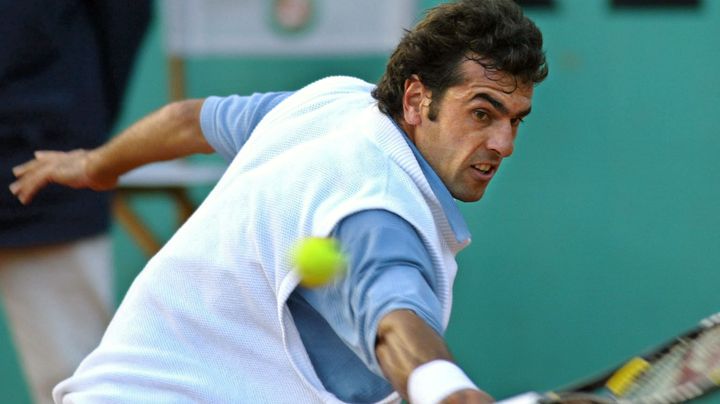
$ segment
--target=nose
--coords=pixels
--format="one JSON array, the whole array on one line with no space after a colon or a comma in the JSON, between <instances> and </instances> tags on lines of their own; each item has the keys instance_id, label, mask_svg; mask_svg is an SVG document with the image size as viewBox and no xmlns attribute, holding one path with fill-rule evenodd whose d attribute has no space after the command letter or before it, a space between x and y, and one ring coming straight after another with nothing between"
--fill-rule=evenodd
<instances>
[{"instance_id":1,"label":"nose","mask_svg":"<svg viewBox=\"0 0 720 404\"><path fill-rule=\"evenodd\" d=\"M487 142L487 147L491 150L495 151L498 155L504 158L508 157L512 154L514 149L515 129L509 122L503 122L498 124L494 131L491 134Z\"/></svg>"}]
</instances>

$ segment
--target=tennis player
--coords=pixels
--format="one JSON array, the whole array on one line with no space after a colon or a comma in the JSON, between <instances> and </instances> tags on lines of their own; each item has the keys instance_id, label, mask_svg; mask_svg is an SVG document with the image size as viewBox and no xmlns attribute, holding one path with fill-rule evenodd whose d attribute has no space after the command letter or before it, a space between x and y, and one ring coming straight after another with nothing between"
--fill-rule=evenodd
<instances>
[{"instance_id":1,"label":"tennis player","mask_svg":"<svg viewBox=\"0 0 720 404\"><path fill-rule=\"evenodd\" d=\"M99 346L82 363L73 376L54 388L57 403L104 402L186 402L341 403L398 402L402 397L413 403L483 403L493 401L455 364L442 336L450 317L456 254L468 245L471 237L454 200L479 201L504 159L510 155L521 120L530 113L533 87L547 76L541 33L512 0L462 0L435 7L401 40L377 86L349 77L328 77L296 91L189 100L172 104L152 113L97 150L38 153L36 159L14 169L18 179L10 189L25 204L48 182L81 188L111 189L120 174L148 162L216 151L231 162L225 174L198 209L142 271L128 291ZM333 284L311 289L302 287L287 258L294 243L308 236L337 238L348 259L348 274Z\"/></svg>"}]
</instances>

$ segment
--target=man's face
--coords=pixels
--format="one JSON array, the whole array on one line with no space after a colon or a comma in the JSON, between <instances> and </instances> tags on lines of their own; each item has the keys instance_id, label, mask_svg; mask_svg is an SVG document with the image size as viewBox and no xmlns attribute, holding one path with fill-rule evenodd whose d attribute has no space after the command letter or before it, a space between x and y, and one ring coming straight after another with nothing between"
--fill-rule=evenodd
<instances>
[{"instance_id":1,"label":"man's face","mask_svg":"<svg viewBox=\"0 0 720 404\"><path fill-rule=\"evenodd\" d=\"M480 200L487 186L498 170L502 159L512 154L518 127L523 117L530 113L533 85L519 84L510 76L501 72L488 72L478 62L466 60L459 66L465 80L461 84L448 88L442 98L432 107L437 115L431 120L431 93L415 76L407 81L405 88L403 128L455 198L467 202Z\"/></svg>"}]
</instances>

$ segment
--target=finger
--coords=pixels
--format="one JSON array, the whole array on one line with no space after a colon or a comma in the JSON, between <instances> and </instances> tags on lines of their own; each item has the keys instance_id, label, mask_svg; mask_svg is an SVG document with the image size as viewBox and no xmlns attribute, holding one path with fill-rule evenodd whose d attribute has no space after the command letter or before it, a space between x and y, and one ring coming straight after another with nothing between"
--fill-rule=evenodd
<instances>
[{"instance_id":1,"label":"finger","mask_svg":"<svg viewBox=\"0 0 720 404\"><path fill-rule=\"evenodd\" d=\"M17 199L24 205L28 204L32 200L33 192L28 184L27 177L24 177L10 184L10 190Z\"/></svg>"},{"instance_id":2,"label":"finger","mask_svg":"<svg viewBox=\"0 0 720 404\"><path fill-rule=\"evenodd\" d=\"M57 152L46 150L38 150L34 152L34 157L37 159L42 159L46 157L53 155L51 154L56 154Z\"/></svg>"},{"instance_id":3,"label":"finger","mask_svg":"<svg viewBox=\"0 0 720 404\"><path fill-rule=\"evenodd\" d=\"M24 205L28 205L32 201L42 188L44 188L50 182L46 180L38 182L34 182L25 186L21 185L18 189L18 194L16 195L19 201Z\"/></svg>"},{"instance_id":4,"label":"finger","mask_svg":"<svg viewBox=\"0 0 720 404\"><path fill-rule=\"evenodd\" d=\"M21 204L26 205L31 201L33 197L33 193L28 191L23 185L21 181L16 181L10 185L10 190L13 195L19 200Z\"/></svg>"},{"instance_id":5,"label":"finger","mask_svg":"<svg viewBox=\"0 0 720 404\"><path fill-rule=\"evenodd\" d=\"M43 169L39 170L33 171L23 176L13 183L14 194L22 204L26 205L31 202L39 191L51 182L51 172L47 169Z\"/></svg>"},{"instance_id":6,"label":"finger","mask_svg":"<svg viewBox=\"0 0 720 404\"><path fill-rule=\"evenodd\" d=\"M38 160L33 159L14 167L13 167L12 171L15 176L19 177L23 175L37 167L40 163Z\"/></svg>"},{"instance_id":7,"label":"finger","mask_svg":"<svg viewBox=\"0 0 720 404\"><path fill-rule=\"evenodd\" d=\"M9 186L9 189L12 194L16 196L18 195L20 188L21 187L18 181L14 181L16 182L12 182Z\"/></svg>"},{"instance_id":8,"label":"finger","mask_svg":"<svg viewBox=\"0 0 720 404\"><path fill-rule=\"evenodd\" d=\"M41 150L33 153L35 158L13 168L13 174L17 177L24 175L30 171L36 170L46 164L51 164L54 162L59 160L67 155L67 153L63 152Z\"/></svg>"},{"instance_id":9,"label":"finger","mask_svg":"<svg viewBox=\"0 0 720 404\"><path fill-rule=\"evenodd\" d=\"M86 151L83 149L76 149L68 151L44 150L38 150L34 152L34 158L41 160L50 158L54 158L60 156L65 156L76 155Z\"/></svg>"}]
</instances>

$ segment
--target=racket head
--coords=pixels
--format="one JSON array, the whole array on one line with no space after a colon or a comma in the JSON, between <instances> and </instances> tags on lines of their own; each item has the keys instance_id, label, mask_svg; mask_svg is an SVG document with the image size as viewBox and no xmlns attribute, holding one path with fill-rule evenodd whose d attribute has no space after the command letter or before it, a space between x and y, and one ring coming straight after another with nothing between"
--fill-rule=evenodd
<instances>
[{"instance_id":1,"label":"racket head","mask_svg":"<svg viewBox=\"0 0 720 404\"><path fill-rule=\"evenodd\" d=\"M542 403L572 404L645 403L674 403L685 402L707 394L717 389L720 384L720 312L702 320L698 326L645 354L634 358L617 368L601 376L571 388L545 394L538 402Z\"/></svg>"}]
</instances>

